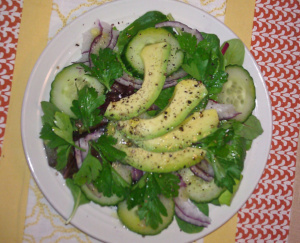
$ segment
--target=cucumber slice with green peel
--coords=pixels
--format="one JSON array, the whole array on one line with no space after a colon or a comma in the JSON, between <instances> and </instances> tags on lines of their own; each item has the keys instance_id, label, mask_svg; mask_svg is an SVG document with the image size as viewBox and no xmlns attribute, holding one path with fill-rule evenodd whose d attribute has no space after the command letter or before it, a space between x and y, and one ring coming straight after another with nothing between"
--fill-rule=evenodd
<instances>
[{"instance_id":1,"label":"cucumber slice with green peel","mask_svg":"<svg viewBox=\"0 0 300 243\"><path fill-rule=\"evenodd\" d=\"M140 219L137 212L138 208L138 206L137 206L130 210L128 210L126 201L123 201L118 204L118 208L117 211L119 218L124 225L130 230L136 233L143 235L155 235L159 234L162 230L166 229L172 222L174 217L174 203L172 199L173 198L170 198L160 197L160 199L163 204L167 210L167 216L162 216L162 218L163 222L155 229L152 228L148 225L146 225L144 220L140 220Z\"/></svg>"},{"instance_id":2,"label":"cucumber slice with green peel","mask_svg":"<svg viewBox=\"0 0 300 243\"><path fill-rule=\"evenodd\" d=\"M85 184L87 185L83 185L81 188L86 197L95 203L100 205L103 206L114 206L116 205L124 199L123 197L119 197L115 195L110 196L112 197L107 197L102 194L104 193L98 192L98 191L96 187L92 184Z\"/></svg>"},{"instance_id":3,"label":"cucumber slice with green peel","mask_svg":"<svg viewBox=\"0 0 300 243\"><path fill-rule=\"evenodd\" d=\"M161 28L156 28L152 27L139 31L135 37L129 42L124 51L124 55L121 56L125 64L129 71L138 76L143 78L144 70L144 64L140 54L143 48L148 45L162 42L166 42L170 44L171 48L170 56L168 61L166 74L167 76L171 74L179 69L183 61L183 56L184 56L182 51L180 51L180 46L176 38L170 32L165 29Z\"/></svg>"},{"instance_id":4,"label":"cucumber slice with green peel","mask_svg":"<svg viewBox=\"0 0 300 243\"><path fill-rule=\"evenodd\" d=\"M106 88L95 78L85 74L84 69L78 64L73 64L66 67L59 72L56 76L54 80L51 85L50 98L50 102L52 103L63 112L73 118L76 118L74 114L71 110L72 102L78 98L77 90L81 89L86 85L95 88L99 95L103 94Z\"/></svg>"},{"instance_id":5,"label":"cucumber slice with green peel","mask_svg":"<svg viewBox=\"0 0 300 243\"><path fill-rule=\"evenodd\" d=\"M241 66L235 65L228 65L225 70L228 74L228 80L223 86L222 90L218 96L217 101L224 104L231 104L235 107L236 111L240 113L233 119L243 122L251 115L255 107L255 98L256 100L255 86L253 80L248 71Z\"/></svg>"},{"instance_id":6,"label":"cucumber slice with green peel","mask_svg":"<svg viewBox=\"0 0 300 243\"><path fill-rule=\"evenodd\" d=\"M213 180L209 182L205 181L199 177L198 177L188 168L187 168L180 170L179 173L182 179L186 184L186 192L189 198L194 201L198 203L210 202L214 199L218 198L222 193L224 189L219 187L215 184Z\"/></svg>"},{"instance_id":7,"label":"cucumber slice with green peel","mask_svg":"<svg viewBox=\"0 0 300 243\"><path fill-rule=\"evenodd\" d=\"M124 200L124 197L118 197L117 195L113 195L110 197L104 196L102 192L99 192L95 186L91 183L92 184L86 184L81 187L82 190L88 199L102 206L114 206L116 205L123 200ZM112 168L130 185L132 181L131 174L131 167L126 165L124 165L118 162L113 162L112 164Z\"/></svg>"},{"instance_id":8,"label":"cucumber slice with green peel","mask_svg":"<svg viewBox=\"0 0 300 243\"><path fill-rule=\"evenodd\" d=\"M119 175L129 184L133 183L132 182L131 171L131 167L127 165L125 165L119 162L114 162L113 161L112 166Z\"/></svg>"}]
</instances>

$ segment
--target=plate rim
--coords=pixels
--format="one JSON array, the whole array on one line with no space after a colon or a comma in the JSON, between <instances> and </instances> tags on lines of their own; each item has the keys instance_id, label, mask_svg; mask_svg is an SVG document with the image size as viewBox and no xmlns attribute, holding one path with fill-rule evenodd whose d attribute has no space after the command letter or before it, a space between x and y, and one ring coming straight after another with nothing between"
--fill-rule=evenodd
<instances>
[{"instance_id":1,"label":"plate rim","mask_svg":"<svg viewBox=\"0 0 300 243\"><path fill-rule=\"evenodd\" d=\"M40 189L47 200L60 216L64 217L58 208L53 204L52 200L47 194L44 190L44 188L39 179L39 176L35 173L35 169L33 164L32 164L30 155L28 153L28 147L26 143L25 144L27 134L26 133L25 125L26 113L26 103L29 94L31 81L34 77L38 70L41 59L43 59L47 52L56 40L60 38L64 33L68 31L68 28L83 19L92 12L96 12L104 7L108 5L117 4L121 2L121 0L118 0L113 2L109 2L94 8L81 15L64 27L48 44L38 59L32 71L26 87L26 89L23 100L21 119L21 125L22 141L27 163L30 169L31 173L37 184ZM267 101L269 109L268 116L271 117L270 123L268 129L270 129L267 140L269 141L269 145L266 154L269 154L271 146L272 130L272 112L270 98L267 94ZM220 23L229 31L236 36L236 34L220 21L204 11L198 8L186 3L180 2L176 2L176 4L184 5L193 8L198 11L204 15L214 19L214 21L218 21ZM252 55L249 50L245 48L247 54L254 63L259 75L263 81L262 85L266 91L268 90L262 74L257 63ZM254 189L249 193L249 197L244 199L242 204L243 206L252 194ZM264 171L264 169L262 169L259 178L255 184L256 187ZM72 221L73 225L81 230L82 230L78 223ZM170 0L164 0L158 2L166 2L170 3L175 4L175 2ZM122 0L122 2L135 2L139 0L123 0ZM226 220L214 230L215 230L228 221ZM83 231L95 238L95 235L91 235L90 232ZM212 232L212 231L200 236L201 238L208 234ZM267 157L264 166L265 169L267 162ZM198 233L193 236L200 235L203 233ZM194 237L195 241L199 237ZM96 237L100 240L104 240L103 239ZM154 3L156 0L150 2ZM240 209L239 207L235 213Z\"/></svg>"}]
</instances>

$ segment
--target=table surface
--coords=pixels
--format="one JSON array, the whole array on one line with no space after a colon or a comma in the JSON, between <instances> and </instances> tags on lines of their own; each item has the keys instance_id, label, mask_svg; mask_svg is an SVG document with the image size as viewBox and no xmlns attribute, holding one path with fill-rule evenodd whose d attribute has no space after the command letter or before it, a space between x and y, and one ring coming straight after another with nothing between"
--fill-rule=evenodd
<instances>
[{"instance_id":1,"label":"table surface","mask_svg":"<svg viewBox=\"0 0 300 243\"><path fill-rule=\"evenodd\" d=\"M267 164L260 181L252 195L243 207L238 211L235 238L235 242L242 242L247 239L267 241L267 240L284 242L288 240L290 230L291 212L294 190L300 115L300 57L300 2L296 0L279 1L261 0L256 0L255 5L251 41L251 52L260 67L269 91L271 101L273 118L273 131L271 148ZM5 141L5 132L10 100L11 91L13 84L13 78L23 6L23 0L12 1L4 0L0 2L0 106L0 155L2 155L2 148ZM25 237L23 241L29 241Z\"/></svg>"}]
</instances>

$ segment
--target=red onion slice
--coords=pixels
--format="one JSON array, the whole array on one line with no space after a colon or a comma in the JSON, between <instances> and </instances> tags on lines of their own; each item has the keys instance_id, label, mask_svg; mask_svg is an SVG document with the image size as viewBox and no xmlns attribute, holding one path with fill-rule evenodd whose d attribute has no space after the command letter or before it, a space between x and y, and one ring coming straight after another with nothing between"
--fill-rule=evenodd
<instances>
[{"instance_id":1,"label":"red onion slice","mask_svg":"<svg viewBox=\"0 0 300 243\"><path fill-rule=\"evenodd\" d=\"M199 209L191 200L183 196L184 192L184 188L180 188L178 197L174 198L175 206L175 212L178 217L183 220L189 223L199 226L206 227L211 223L211 219L202 212Z\"/></svg>"},{"instance_id":2,"label":"red onion slice","mask_svg":"<svg viewBox=\"0 0 300 243\"><path fill-rule=\"evenodd\" d=\"M131 176L133 181L136 182L144 175L144 172L140 170L133 167L131 169Z\"/></svg>"},{"instance_id":3,"label":"red onion slice","mask_svg":"<svg viewBox=\"0 0 300 243\"><path fill-rule=\"evenodd\" d=\"M101 34L102 30L100 23L99 25L99 20L97 21L95 21L90 29L82 34L81 52L82 56L81 57L76 63L83 62L88 62L91 44L95 38L95 34L93 32L97 31ZM91 31L94 30L96 31Z\"/></svg>"},{"instance_id":4,"label":"red onion slice","mask_svg":"<svg viewBox=\"0 0 300 243\"><path fill-rule=\"evenodd\" d=\"M203 38L200 32L196 29L194 29L180 22L176 21L167 21L165 22L159 23L155 25L156 28L165 27L179 28L184 32L189 33L193 35L197 38L198 42L203 40Z\"/></svg>"},{"instance_id":5,"label":"red onion slice","mask_svg":"<svg viewBox=\"0 0 300 243\"><path fill-rule=\"evenodd\" d=\"M91 133L75 142L76 145L81 148L85 150L83 151L82 151L77 148L75 148L75 157L78 168L80 168L82 164L82 163L87 155L89 150L89 141L93 140L93 141L97 140L100 136L104 134L104 130L102 128L98 130L96 130L92 133Z\"/></svg>"},{"instance_id":6,"label":"red onion slice","mask_svg":"<svg viewBox=\"0 0 300 243\"><path fill-rule=\"evenodd\" d=\"M123 85L127 86L131 86L135 88L136 89L140 89L142 86L143 80L136 78L133 77L126 73L124 73L123 76L115 80L117 82ZM165 83L163 87L163 89L174 86L177 84L177 80L186 76L188 74L183 70L182 69L178 71L167 77Z\"/></svg>"},{"instance_id":7,"label":"red onion slice","mask_svg":"<svg viewBox=\"0 0 300 243\"><path fill-rule=\"evenodd\" d=\"M99 50L99 49L103 49L108 47L111 41L112 37L112 26L107 23L98 21L98 23L100 30L101 30L99 35L95 37L93 41L90 46L89 53L89 62L91 67L92 65L92 63L90 58L91 54L98 54Z\"/></svg>"},{"instance_id":8,"label":"red onion slice","mask_svg":"<svg viewBox=\"0 0 300 243\"><path fill-rule=\"evenodd\" d=\"M78 168L80 168L82 164L83 161L82 156L81 150L79 150L79 149L75 147L75 158L77 165ZM75 142L75 145L79 147L80 147L80 143L79 140Z\"/></svg>"},{"instance_id":9,"label":"red onion slice","mask_svg":"<svg viewBox=\"0 0 300 243\"><path fill-rule=\"evenodd\" d=\"M227 41L224 45L224 46L221 51L222 54L224 55L229 47L229 43Z\"/></svg>"},{"instance_id":10,"label":"red onion slice","mask_svg":"<svg viewBox=\"0 0 300 243\"><path fill-rule=\"evenodd\" d=\"M214 178L214 172L213 168L207 160L202 160L201 162L195 165L190 167L190 169L194 174L195 175L208 182L213 180Z\"/></svg>"},{"instance_id":11,"label":"red onion slice","mask_svg":"<svg viewBox=\"0 0 300 243\"><path fill-rule=\"evenodd\" d=\"M219 120L228 120L233 118L240 114L240 113L236 111L234 106L231 104L222 104L212 100L209 100L205 109L214 109L217 111L219 118Z\"/></svg>"},{"instance_id":12,"label":"red onion slice","mask_svg":"<svg viewBox=\"0 0 300 243\"><path fill-rule=\"evenodd\" d=\"M114 49L116 45L119 35L120 32L119 31L112 28L111 37L110 41L107 47L111 49Z\"/></svg>"}]
</instances>

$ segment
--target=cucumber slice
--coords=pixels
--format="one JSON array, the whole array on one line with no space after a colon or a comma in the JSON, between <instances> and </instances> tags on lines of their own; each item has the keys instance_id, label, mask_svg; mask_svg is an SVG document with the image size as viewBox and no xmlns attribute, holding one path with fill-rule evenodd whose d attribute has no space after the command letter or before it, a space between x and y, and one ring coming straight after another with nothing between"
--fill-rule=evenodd
<instances>
[{"instance_id":1,"label":"cucumber slice","mask_svg":"<svg viewBox=\"0 0 300 243\"><path fill-rule=\"evenodd\" d=\"M97 204L98 204L102 206L114 206L116 205L124 199L123 197L119 197L115 195L108 197L104 196L103 193L98 192L97 188L92 184L86 184L81 187L82 190L88 199L89 199Z\"/></svg>"},{"instance_id":2,"label":"cucumber slice","mask_svg":"<svg viewBox=\"0 0 300 243\"><path fill-rule=\"evenodd\" d=\"M214 182L214 180L208 182L194 175L194 173L188 168L186 168L181 170L180 169L179 173L182 178L182 179L186 184L186 192L189 198L194 201L198 203L209 202L219 197L224 190L224 189L217 186Z\"/></svg>"},{"instance_id":3,"label":"cucumber slice","mask_svg":"<svg viewBox=\"0 0 300 243\"><path fill-rule=\"evenodd\" d=\"M154 229L149 226L145 225L145 224L144 220L140 220L137 211L138 207L137 206L130 210L128 210L126 201L122 201L122 202L118 204L118 209L117 211L119 218L124 225L130 230L136 233L143 235L154 235L158 234L169 226L173 220L174 216L174 203L172 199L170 198L160 197L160 199L164 206L166 207L168 216L162 216L162 218L163 222L157 227L159 228Z\"/></svg>"},{"instance_id":4,"label":"cucumber slice","mask_svg":"<svg viewBox=\"0 0 300 243\"><path fill-rule=\"evenodd\" d=\"M73 64L66 67L59 72L56 76L54 80L51 85L50 98L50 102L52 103L63 112L73 118L76 118L70 108L72 105L72 101L78 99L77 90L81 89L86 85L95 88L99 95L104 93L105 88L96 78L86 75L84 69L78 64Z\"/></svg>"},{"instance_id":5,"label":"cucumber slice","mask_svg":"<svg viewBox=\"0 0 300 243\"><path fill-rule=\"evenodd\" d=\"M81 188L87 198L96 203L102 206L114 206L116 205L124 199L123 197L119 197L115 195L110 196L112 197L107 197L102 194L104 193L99 192L96 187L92 184L86 184L81 187ZM124 165L118 162L113 162L112 165L113 169L129 184L131 184L132 180L131 175L131 167L126 165Z\"/></svg>"},{"instance_id":6,"label":"cucumber slice","mask_svg":"<svg viewBox=\"0 0 300 243\"><path fill-rule=\"evenodd\" d=\"M167 70L167 76L179 69L183 61L183 53L180 49L180 46L177 40L170 32L165 29L161 28L156 28L152 27L154 28L149 28L139 31L135 37L130 41L124 51L124 55L121 56L128 69L131 72L135 75L142 77L144 73L144 64L140 54L143 48L147 45L163 42L166 42L170 44L171 48L170 56L168 61Z\"/></svg>"},{"instance_id":7,"label":"cucumber slice","mask_svg":"<svg viewBox=\"0 0 300 243\"><path fill-rule=\"evenodd\" d=\"M243 122L251 115L255 107L255 98L256 100L255 88L253 80L248 71L241 66L235 65L228 65L225 70L228 74L228 80L223 86L222 90L218 96L217 100L221 103L227 104L231 104L235 107L236 111L240 113L233 119Z\"/></svg>"},{"instance_id":8,"label":"cucumber slice","mask_svg":"<svg viewBox=\"0 0 300 243\"><path fill-rule=\"evenodd\" d=\"M121 177L129 184L133 183L132 182L131 171L131 166L125 165L119 162L114 162L113 161L112 166Z\"/></svg>"}]
</instances>

